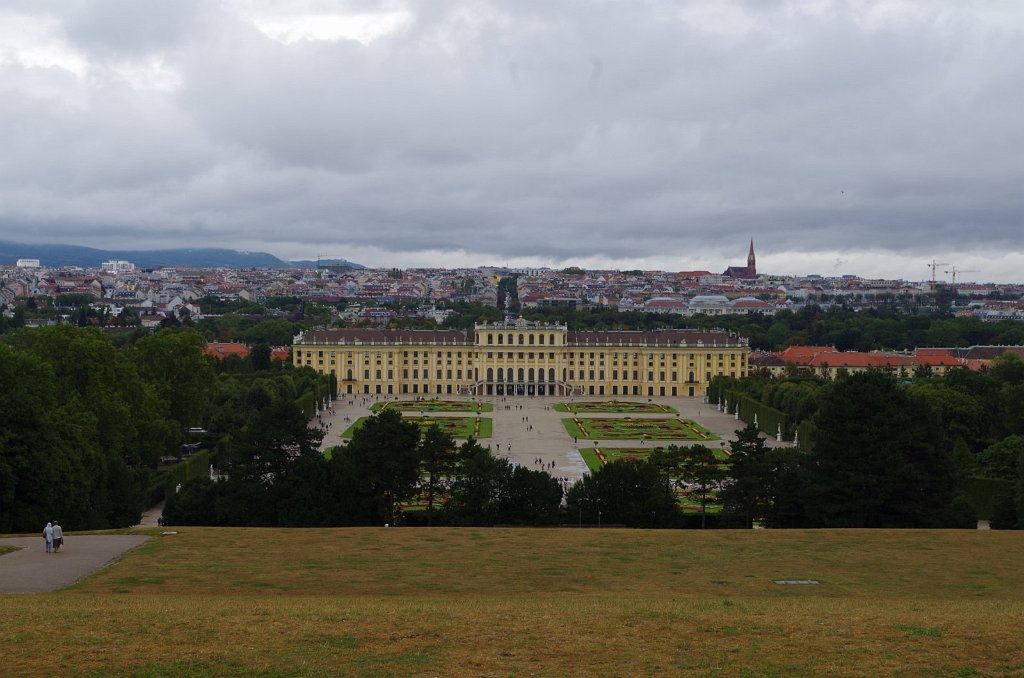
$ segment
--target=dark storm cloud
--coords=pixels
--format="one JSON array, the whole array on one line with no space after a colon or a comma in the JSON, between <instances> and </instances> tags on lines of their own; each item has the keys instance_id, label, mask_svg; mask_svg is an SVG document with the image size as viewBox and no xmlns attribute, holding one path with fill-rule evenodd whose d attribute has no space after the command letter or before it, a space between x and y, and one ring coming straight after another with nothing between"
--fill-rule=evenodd
<instances>
[{"instance_id":1,"label":"dark storm cloud","mask_svg":"<svg viewBox=\"0 0 1024 678\"><path fill-rule=\"evenodd\" d=\"M32 48L1 32L0 66L0 140L9 151L0 160L0 224L45 223L47 239L132 247L203 242L303 256L319 247L364 253L386 266L388 253L432 252L429 263L444 263L438 252L464 251L482 259L681 261L699 252L735 259L752 236L763 251L820 252L869 250L899 256L1015 248L1022 210L1022 15L1003 3L865 2L365 2L125 2L65 4L57 15L26 2L8 9L47 37ZM366 21L382 28L374 40L349 29Z\"/></svg>"}]
</instances>

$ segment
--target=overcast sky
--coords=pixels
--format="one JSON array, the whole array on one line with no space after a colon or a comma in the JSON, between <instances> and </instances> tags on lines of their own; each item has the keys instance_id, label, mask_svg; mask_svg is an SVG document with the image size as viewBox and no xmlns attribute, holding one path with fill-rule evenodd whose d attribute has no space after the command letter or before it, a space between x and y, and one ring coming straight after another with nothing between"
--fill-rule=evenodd
<instances>
[{"instance_id":1,"label":"overcast sky","mask_svg":"<svg viewBox=\"0 0 1024 678\"><path fill-rule=\"evenodd\" d=\"M1010 0L677 0L339 1L317 0L74 1L5 0L0 8L0 238L28 242L57 242L109 248L216 246L265 251L287 259L339 256L371 266L541 265L717 271L744 262L750 237L754 239L761 271L927 278L931 260L966 271L963 280L1024 281L1024 3Z\"/></svg>"}]
</instances>

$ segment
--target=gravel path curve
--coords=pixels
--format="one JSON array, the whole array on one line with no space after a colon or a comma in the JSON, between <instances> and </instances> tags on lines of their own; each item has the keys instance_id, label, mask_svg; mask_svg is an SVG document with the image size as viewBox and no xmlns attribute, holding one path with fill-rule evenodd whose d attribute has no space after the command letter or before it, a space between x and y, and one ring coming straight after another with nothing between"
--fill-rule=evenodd
<instances>
[{"instance_id":1,"label":"gravel path curve","mask_svg":"<svg viewBox=\"0 0 1024 678\"><path fill-rule=\"evenodd\" d=\"M0 546L11 546L20 547L17 551L0 556L0 593L33 593L53 591L76 582L115 560L126 551L147 541L149 537L142 535L65 535L64 545L59 553L46 553L42 537L0 538Z\"/></svg>"}]
</instances>

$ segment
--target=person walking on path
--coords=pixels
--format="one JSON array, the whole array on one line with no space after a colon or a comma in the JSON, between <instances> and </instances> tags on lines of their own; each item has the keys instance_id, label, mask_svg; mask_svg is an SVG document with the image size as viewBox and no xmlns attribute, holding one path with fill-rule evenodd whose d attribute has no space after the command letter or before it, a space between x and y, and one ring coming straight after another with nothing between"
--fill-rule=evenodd
<instances>
[{"instance_id":1,"label":"person walking on path","mask_svg":"<svg viewBox=\"0 0 1024 678\"><path fill-rule=\"evenodd\" d=\"M51 554L53 543L53 529L52 524L48 522L43 531L46 552Z\"/></svg>"},{"instance_id":2,"label":"person walking on path","mask_svg":"<svg viewBox=\"0 0 1024 678\"><path fill-rule=\"evenodd\" d=\"M55 553L59 551L63 543L63 535L62 528L56 520L53 523L53 545Z\"/></svg>"}]
</instances>

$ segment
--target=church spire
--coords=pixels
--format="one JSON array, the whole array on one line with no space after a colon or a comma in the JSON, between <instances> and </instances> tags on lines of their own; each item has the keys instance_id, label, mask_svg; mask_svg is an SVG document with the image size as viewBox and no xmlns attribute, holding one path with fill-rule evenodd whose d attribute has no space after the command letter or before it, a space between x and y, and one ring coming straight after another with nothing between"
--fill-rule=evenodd
<instances>
[{"instance_id":1,"label":"church spire","mask_svg":"<svg viewBox=\"0 0 1024 678\"><path fill-rule=\"evenodd\" d=\"M753 243L753 241L751 238L747 262L747 266L749 274L756 277L756 262Z\"/></svg>"}]
</instances>

